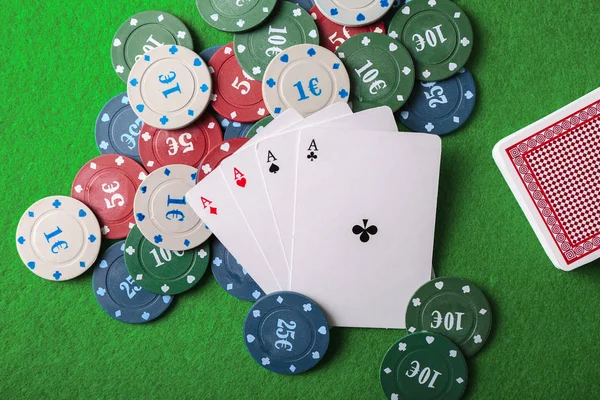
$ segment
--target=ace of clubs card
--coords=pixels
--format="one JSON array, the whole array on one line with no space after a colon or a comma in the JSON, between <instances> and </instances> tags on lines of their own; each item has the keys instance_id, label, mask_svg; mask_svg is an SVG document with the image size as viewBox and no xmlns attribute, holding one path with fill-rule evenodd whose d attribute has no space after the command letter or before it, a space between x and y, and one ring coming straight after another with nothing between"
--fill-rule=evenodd
<instances>
[{"instance_id":1,"label":"ace of clubs card","mask_svg":"<svg viewBox=\"0 0 600 400\"><path fill-rule=\"evenodd\" d=\"M353 131L317 128L309 128L302 131L299 138L292 254L292 290L305 294L319 303L328 305L325 310L331 326L381 328L405 328L405 310L412 294L431 278L431 271L441 151L441 139L435 135L376 131Z\"/></svg>"}]
</instances>

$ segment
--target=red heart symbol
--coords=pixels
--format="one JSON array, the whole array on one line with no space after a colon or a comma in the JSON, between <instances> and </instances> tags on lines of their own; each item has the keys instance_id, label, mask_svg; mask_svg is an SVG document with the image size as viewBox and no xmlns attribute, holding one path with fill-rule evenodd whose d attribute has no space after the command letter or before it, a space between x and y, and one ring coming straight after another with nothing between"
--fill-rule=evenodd
<instances>
[{"instance_id":1,"label":"red heart symbol","mask_svg":"<svg viewBox=\"0 0 600 400\"><path fill-rule=\"evenodd\" d=\"M243 188L246 186L247 181L245 177L241 178L236 181L237 185Z\"/></svg>"}]
</instances>

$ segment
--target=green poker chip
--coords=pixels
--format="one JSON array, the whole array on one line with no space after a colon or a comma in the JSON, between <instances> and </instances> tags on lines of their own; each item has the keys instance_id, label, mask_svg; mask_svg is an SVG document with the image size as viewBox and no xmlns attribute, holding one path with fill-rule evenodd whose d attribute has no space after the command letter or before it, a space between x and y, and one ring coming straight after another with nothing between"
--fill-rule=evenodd
<instances>
[{"instance_id":1,"label":"green poker chip","mask_svg":"<svg viewBox=\"0 0 600 400\"><path fill-rule=\"evenodd\" d=\"M445 277L432 280L418 289L409 302L406 313L406 325L409 333L424 331L434 332L444 335L458 345L465 356L472 356L484 345L490 334L492 323L492 315L490 305L484 293L472 283L461 279Z\"/></svg>"},{"instance_id":2,"label":"green poker chip","mask_svg":"<svg viewBox=\"0 0 600 400\"><path fill-rule=\"evenodd\" d=\"M242 32L250 30L256 27L265 21L272 13L278 0L196 0L197 8L202 18L211 26L219 30L227 32Z\"/></svg>"},{"instance_id":3,"label":"green poker chip","mask_svg":"<svg viewBox=\"0 0 600 400\"><path fill-rule=\"evenodd\" d=\"M474 36L471 24L467 16L460 7L450 0L414 0L401 8L395 15L390 24L388 31L389 36L401 42L409 51L415 62L417 79L428 82L444 80L456 74L464 67L472 52Z\"/></svg>"},{"instance_id":4,"label":"green poker chip","mask_svg":"<svg viewBox=\"0 0 600 400\"><path fill-rule=\"evenodd\" d=\"M246 137L250 139L254 137L261 130L268 125L274 120L273 116L269 115L255 123L250 129L245 137Z\"/></svg>"},{"instance_id":5,"label":"green poker chip","mask_svg":"<svg viewBox=\"0 0 600 400\"><path fill-rule=\"evenodd\" d=\"M415 81L415 70L413 62L409 53L404 46L397 41L383 34L377 33L363 33L350 38L338 48L337 55L341 59L350 75L352 91L350 102L351 101L354 112L381 106L389 106L394 112L399 110L408 99L413 89Z\"/></svg>"},{"instance_id":6,"label":"green poker chip","mask_svg":"<svg viewBox=\"0 0 600 400\"><path fill-rule=\"evenodd\" d=\"M197 284L205 273L210 262L210 247L208 241L194 249L182 251L172 251L160 248L154 245L144 237L138 227L134 226L127 237L124 252L126 268L139 286L155 294L168 295L175 295L188 290Z\"/></svg>"},{"instance_id":7,"label":"green poker chip","mask_svg":"<svg viewBox=\"0 0 600 400\"><path fill-rule=\"evenodd\" d=\"M245 72L254 79L262 81L266 69L271 60L287 48L300 44L319 44L319 32L316 24L312 17L301 6L283 0L273 15L263 26L251 32L234 35L234 45L236 57Z\"/></svg>"},{"instance_id":8,"label":"green poker chip","mask_svg":"<svg viewBox=\"0 0 600 400\"><path fill-rule=\"evenodd\" d=\"M130 71L134 64L141 56L157 47L164 45L179 45L193 50L193 40L188 28L176 17L163 11L146 11L134 15L121 25L114 37L111 48L111 56L114 69L122 80L126 82Z\"/></svg>"},{"instance_id":9,"label":"green poker chip","mask_svg":"<svg viewBox=\"0 0 600 400\"><path fill-rule=\"evenodd\" d=\"M451 341L445 337L435 333L424 332L409 335L401 339L390 348L383 359L380 369L380 382L387 399L406 400L424 399L433 400L457 400L461 398L466 388L468 375L466 361L459 348Z\"/></svg>"}]
</instances>

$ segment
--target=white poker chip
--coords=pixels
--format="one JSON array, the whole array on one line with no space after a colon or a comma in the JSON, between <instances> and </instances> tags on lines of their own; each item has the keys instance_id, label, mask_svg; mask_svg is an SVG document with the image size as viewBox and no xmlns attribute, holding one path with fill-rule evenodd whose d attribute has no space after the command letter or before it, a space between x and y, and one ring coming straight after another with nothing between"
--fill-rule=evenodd
<instances>
[{"instance_id":1,"label":"white poker chip","mask_svg":"<svg viewBox=\"0 0 600 400\"><path fill-rule=\"evenodd\" d=\"M17 249L22 260L31 271L42 278L55 281L63 281L72 279L82 274L93 265L99 254L101 243L101 234L99 222L91 210L83 203L70 197L62 196L55 196L45 198L36 202L24 213L19 222L16 235Z\"/></svg>"},{"instance_id":2,"label":"white poker chip","mask_svg":"<svg viewBox=\"0 0 600 400\"><path fill-rule=\"evenodd\" d=\"M136 193L134 204L135 219L139 229L146 239L158 247L173 251L181 251L195 248L205 242L213 234L187 203L185 195L189 190L195 186L197 175L197 169L190 166L175 164L158 169L151 173L144 181Z\"/></svg>"},{"instance_id":3,"label":"white poker chip","mask_svg":"<svg viewBox=\"0 0 600 400\"><path fill-rule=\"evenodd\" d=\"M324 16L333 22L340 25L351 27L356 27L368 25L377 21L383 17L390 9L394 3L394 0L315 0L315 4Z\"/></svg>"},{"instance_id":4,"label":"white poker chip","mask_svg":"<svg viewBox=\"0 0 600 400\"><path fill-rule=\"evenodd\" d=\"M152 127L170 130L182 128L190 124L200 117L210 102L212 91L212 80L207 64L193 51L181 46L170 45L157 47L145 54L135 63L130 72L127 84L127 91L131 106L139 118Z\"/></svg>"},{"instance_id":5,"label":"white poker chip","mask_svg":"<svg viewBox=\"0 0 600 400\"><path fill-rule=\"evenodd\" d=\"M265 71L262 88L264 101L271 115L276 117L288 109L292 108L299 112L302 116L306 117L336 102L348 102L350 91L350 81L349 76L341 60L333 53L324 47L307 44L300 44L287 49L272 60Z\"/></svg>"}]
</instances>

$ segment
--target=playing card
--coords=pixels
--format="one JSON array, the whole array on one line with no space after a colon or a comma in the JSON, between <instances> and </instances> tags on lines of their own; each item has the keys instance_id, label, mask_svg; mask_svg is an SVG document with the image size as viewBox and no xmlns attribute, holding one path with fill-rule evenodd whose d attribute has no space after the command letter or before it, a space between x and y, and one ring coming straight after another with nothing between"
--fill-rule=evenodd
<instances>
[{"instance_id":1,"label":"playing card","mask_svg":"<svg viewBox=\"0 0 600 400\"><path fill-rule=\"evenodd\" d=\"M241 147L240 150L254 146L256 142L277 134L298 124L304 120L304 118L300 113L293 109L287 109L263 128L258 130L256 135ZM332 109L338 110L337 107ZM343 106L341 110L345 109Z\"/></svg>"},{"instance_id":2,"label":"playing card","mask_svg":"<svg viewBox=\"0 0 600 400\"><path fill-rule=\"evenodd\" d=\"M249 143L255 142L301 122L304 118L294 110L287 110L274 120L232 156L222 162L220 169L233 196L235 204L244 216L240 224L245 224L250 227L251 234L261 250L281 288L285 290L289 289L290 276L288 264L283 251L279 236L273 221L272 227L268 223L273 217L269 207L261 207L265 204L268 205L268 201L261 201L261 195L260 191L264 192L262 180L259 176L254 177L253 170L258 168L249 164L256 164L253 147L248 147ZM267 222L252 228L252 223L263 220ZM247 216L243 212L249 208L253 212ZM227 242L222 243L228 248ZM235 199L237 194L239 200Z\"/></svg>"},{"instance_id":3,"label":"playing card","mask_svg":"<svg viewBox=\"0 0 600 400\"><path fill-rule=\"evenodd\" d=\"M504 139L495 146L493 156L498 166L553 264L558 268L568 271L575 269L600 257L600 172L599 168L600 152L600 88L548 116Z\"/></svg>"},{"instance_id":4,"label":"playing card","mask_svg":"<svg viewBox=\"0 0 600 400\"><path fill-rule=\"evenodd\" d=\"M248 272L265 293L269 293L283 289L279 284L274 273L233 198L220 168L217 168L186 194L186 201L236 259Z\"/></svg>"},{"instance_id":5,"label":"playing card","mask_svg":"<svg viewBox=\"0 0 600 400\"><path fill-rule=\"evenodd\" d=\"M280 236L264 185L254 147L249 146L243 148L221 163L221 170L237 204L276 277L281 287L286 291L290 286L290 270ZM352 113L346 103L337 103L305 119L309 121L325 121ZM280 120L284 115L282 114L264 129L260 137L255 137L257 142L278 133L282 124ZM302 118L295 118L294 122L300 122Z\"/></svg>"},{"instance_id":6,"label":"playing card","mask_svg":"<svg viewBox=\"0 0 600 400\"><path fill-rule=\"evenodd\" d=\"M381 328L405 328L405 310L412 294L431 277L431 272L441 150L441 142L438 136L426 134L310 128L301 131L298 149L297 183L292 254L292 290L302 293L313 299L323 307L332 326Z\"/></svg>"},{"instance_id":7,"label":"playing card","mask_svg":"<svg viewBox=\"0 0 600 400\"><path fill-rule=\"evenodd\" d=\"M307 118L300 124L293 127L288 131L256 143L256 156L261 169L265 187L271 208L274 215L287 259L290 260L291 250L296 173L298 142L298 138L301 130L313 126L328 128L355 129L370 129L397 132L397 125L393 113L389 107L380 107L353 114L348 114L334 120L326 121Z\"/></svg>"}]
</instances>

